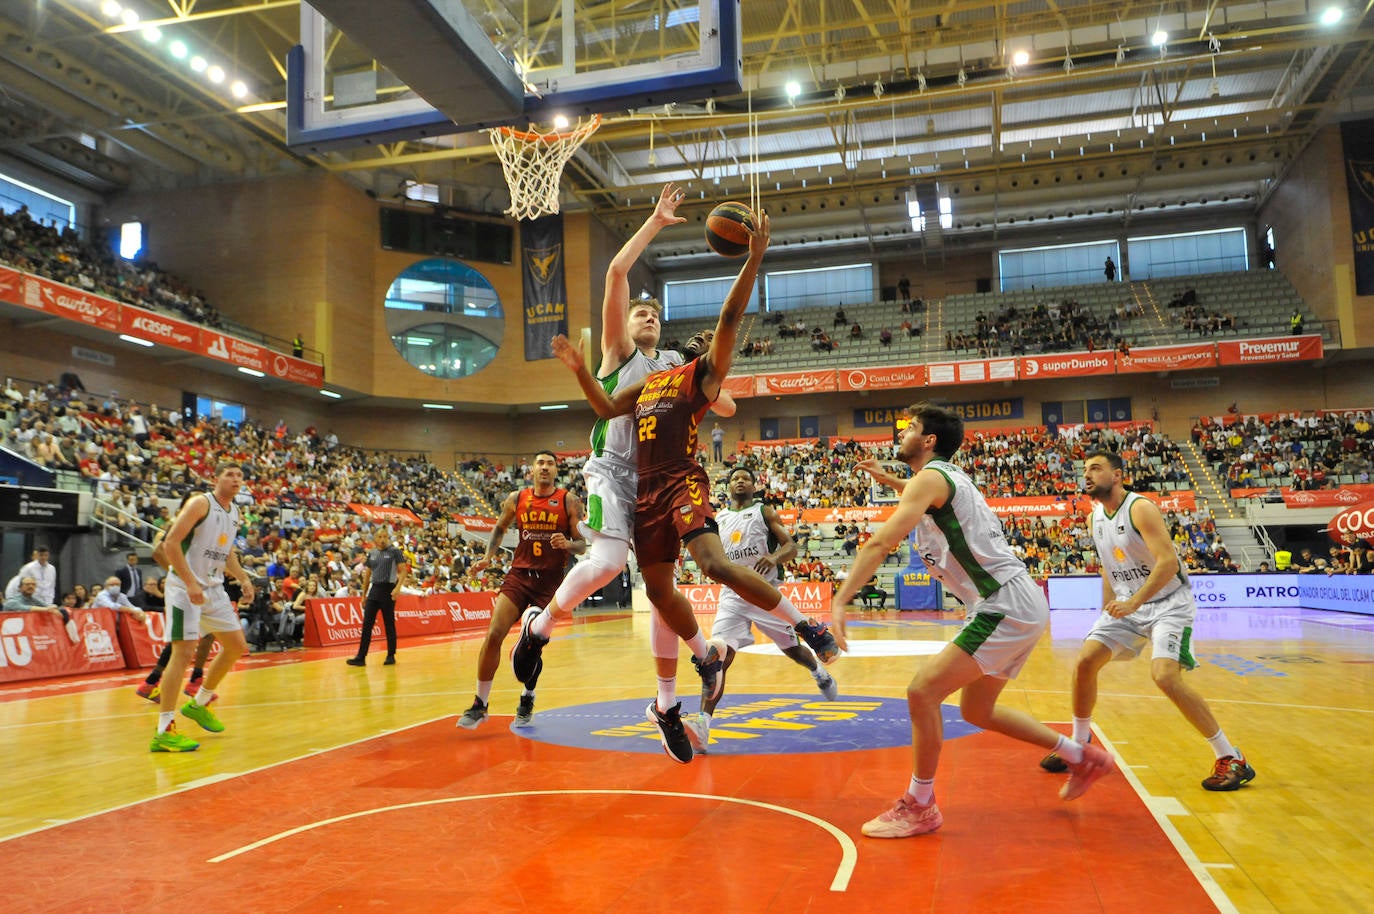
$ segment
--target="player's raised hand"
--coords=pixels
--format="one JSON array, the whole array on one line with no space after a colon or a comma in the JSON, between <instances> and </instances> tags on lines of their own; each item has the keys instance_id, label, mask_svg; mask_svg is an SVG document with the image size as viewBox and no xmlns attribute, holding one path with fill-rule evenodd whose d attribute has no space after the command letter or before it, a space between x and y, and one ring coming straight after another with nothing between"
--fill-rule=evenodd
<instances>
[{"instance_id":1,"label":"player's raised hand","mask_svg":"<svg viewBox=\"0 0 1374 914\"><path fill-rule=\"evenodd\" d=\"M685 223L687 218L676 215L676 209L685 197L685 192L677 185L670 182L663 189L657 202L654 214L654 218L663 226Z\"/></svg>"},{"instance_id":2,"label":"player's raised hand","mask_svg":"<svg viewBox=\"0 0 1374 914\"><path fill-rule=\"evenodd\" d=\"M757 259L762 257L769 244L771 236L771 226L770 219L766 212L761 210L757 217L757 226L751 234L750 241L750 257Z\"/></svg>"},{"instance_id":3,"label":"player's raised hand","mask_svg":"<svg viewBox=\"0 0 1374 914\"><path fill-rule=\"evenodd\" d=\"M571 370L575 373L585 368L585 361L581 353L566 336L559 334L552 339L551 344L553 354Z\"/></svg>"},{"instance_id":4,"label":"player's raised hand","mask_svg":"<svg viewBox=\"0 0 1374 914\"><path fill-rule=\"evenodd\" d=\"M847 608L837 597L832 603L830 626L830 631L841 651L848 652L846 624Z\"/></svg>"},{"instance_id":5,"label":"player's raised hand","mask_svg":"<svg viewBox=\"0 0 1374 914\"><path fill-rule=\"evenodd\" d=\"M869 458L855 464L855 469L868 474L876 478L880 475L888 475L877 459Z\"/></svg>"}]
</instances>

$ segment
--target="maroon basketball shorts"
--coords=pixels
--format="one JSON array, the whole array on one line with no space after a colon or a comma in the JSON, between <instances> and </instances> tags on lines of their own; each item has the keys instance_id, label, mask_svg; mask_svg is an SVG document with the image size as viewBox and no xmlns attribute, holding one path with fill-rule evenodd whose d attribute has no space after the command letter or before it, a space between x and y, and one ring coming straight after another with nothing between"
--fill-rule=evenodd
<instances>
[{"instance_id":1,"label":"maroon basketball shorts","mask_svg":"<svg viewBox=\"0 0 1374 914\"><path fill-rule=\"evenodd\" d=\"M506 575L499 593L507 598L521 611L530 607L544 608L552 601L555 593L564 576L564 570L511 568Z\"/></svg>"},{"instance_id":2,"label":"maroon basketball shorts","mask_svg":"<svg viewBox=\"0 0 1374 914\"><path fill-rule=\"evenodd\" d=\"M635 546L637 561L642 565L676 561L682 545L701 533L718 530L709 498L709 481L704 470L693 461L680 468L675 467L640 475L635 520Z\"/></svg>"}]
</instances>

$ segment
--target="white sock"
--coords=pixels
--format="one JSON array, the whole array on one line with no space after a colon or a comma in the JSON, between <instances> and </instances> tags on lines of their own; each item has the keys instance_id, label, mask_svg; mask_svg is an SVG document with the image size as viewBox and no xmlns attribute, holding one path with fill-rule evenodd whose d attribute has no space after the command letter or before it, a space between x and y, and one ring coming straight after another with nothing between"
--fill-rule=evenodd
<instances>
[{"instance_id":1,"label":"white sock","mask_svg":"<svg viewBox=\"0 0 1374 914\"><path fill-rule=\"evenodd\" d=\"M175 717L175 711L171 712L160 712L159 716L158 733L160 734L166 732L170 726L174 723Z\"/></svg>"},{"instance_id":2,"label":"white sock","mask_svg":"<svg viewBox=\"0 0 1374 914\"><path fill-rule=\"evenodd\" d=\"M555 625L555 621L553 615L546 606L531 622L529 629L533 634L546 639L550 638Z\"/></svg>"},{"instance_id":3,"label":"white sock","mask_svg":"<svg viewBox=\"0 0 1374 914\"><path fill-rule=\"evenodd\" d=\"M676 704L676 679L659 677L658 682L657 707L660 712L665 712Z\"/></svg>"},{"instance_id":4,"label":"white sock","mask_svg":"<svg viewBox=\"0 0 1374 914\"><path fill-rule=\"evenodd\" d=\"M684 639L690 650L694 658L699 660L704 659L709 649L707 640L698 628L697 634L690 639Z\"/></svg>"},{"instance_id":5,"label":"white sock","mask_svg":"<svg viewBox=\"0 0 1374 914\"><path fill-rule=\"evenodd\" d=\"M829 678L828 674L826 673L824 669L819 666L809 671L815 681L822 682Z\"/></svg>"},{"instance_id":6,"label":"white sock","mask_svg":"<svg viewBox=\"0 0 1374 914\"><path fill-rule=\"evenodd\" d=\"M199 688L194 700L195 703L203 707L208 705L214 696L214 692L203 686Z\"/></svg>"},{"instance_id":7,"label":"white sock","mask_svg":"<svg viewBox=\"0 0 1374 914\"><path fill-rule=\"evenodd\" d=\"M1212 737L1207 738L1207 741L1212 748L1215 754L1218 759L1225 757L1241 758L1241 754L1230 742L1225 735L1223 731L1219 729Z\"/></svg>"},{"instance_id":8,"label":"white sock","mask_svg":"<svg viewBox=\"0 0 1374 914\"><path fill-rule=\"evenodd\" d=\"M777 605L770 610L771 613L784 619L794 626L798 623L802 622L805 618L784 594Z\"/></svg>"},{"instance_id":9,"label":"white sock","mask_svg":"<svg viewBox=\"0 0 1374 914\"><path fill-rule=\"evenodd\" d=\"M1091 717L1080 718L1075 716L1073 719L1072 740L1081 744L1085 744L1090 740L1091 734Z\"/></svg>"},{"instance_id":10,"label":"white sock","mask_svg":"<svg viewBox=\"0 0 1374 914\"><path fill-rule=\"evenodd\" d=\"M1067 737L1060 735L1053 751L1056 754L1066 762L1075 765L1082 762L1084 753L1082 744Z\"/></svg>"},{"instance_id":11,"label":"white sock","mask_svg":"<svg viewBox=\"0 0 1374 914\"><path fill-rule=\"evenodd\" d=\"M489 703L489 697L493 684L493 680L483 681L477 681L476 697L485 705Z\"/></svg>"},{"instance_id":12,"label":"white sock","mask_svg":"<svg viewBox=\"0 0 1374 914\"><path fill-rule=\"evenodd\" d=\"M921 779L913 775L910 780L907 793L914 797L918 805L925 806L929 805L933 802L934 786L934 779Z\"/></svg>"},{"instance_id":13,"label":"white sock","mask_svg":"<svg viewBox=\"0 0 1374 914\"><path fill-rule=\"evenodd\" d=\"M522 697L529 697L533 698L536 693L527 687L523 688L521 693Z\"/></svg>"}]
</instances>

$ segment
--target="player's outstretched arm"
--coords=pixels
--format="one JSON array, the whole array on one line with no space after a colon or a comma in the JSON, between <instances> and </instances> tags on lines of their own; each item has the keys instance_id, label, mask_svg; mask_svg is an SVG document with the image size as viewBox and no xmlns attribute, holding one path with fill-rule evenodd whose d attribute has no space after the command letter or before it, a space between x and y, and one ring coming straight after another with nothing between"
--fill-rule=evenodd
<instances>
[{"instance_id":1,"label":"player's outstretched arm","mask_svg":"<svg viewBox=\"0 0 1374 914\"><path fill-rule=\"evenodd\" d=\"M722 380L728 376L736 346L738 326L753 293L762 259L769 243L771 227L768 214L760 213L756 230L751 234L749 254L726 298L709 349L709 372L702 385L709 397Z\"/></svg>"},{"instance_id":2,"label":"player's outstretched arm","mask_svg":"<svg viewBox=\"0 0 1374 914\"><path fill-rule=\"evenodd\" d=\"M620 390L613 397L591 376L582 355L566 336L559 334L552 339L552 351L576 376L585 397L600 417L607 419L630 413L643 386L642 382Z\"/></svg>"},{"instance_id":3,"label":"player's outstretched arm","mask_svg":"<svg viewBox=\"0 0 1374 914\"><path fill-rule=\"evenodd\" d=\"M512 492L502 501L501 512L493 528L485 554L471 565L472 573L480 573L499 559L499 549L507 531L515 519L517 508L518 493Z\"/></svg>"},{"instance_id":4,"label":"player's outstretched arm","mask_svg":"<svg viewBox=\"0 0 1374 914\"><path fill-rule=\"evenodd\" d=\"M766 574L769 568L780 568L793 560L797 553L797 546L775 509L766 503L762 508L762 516L770 532L778 544L777 548L769 554L760 558L755 565L755 571L761 574Z\"/></svg>"},{"instance_id":5,"label":"player's outstretched arm","mask_svg":"<svg viewBox=\"0 0 1374 914\"><path fill-rule=\"evenodd\" d=\"M628 335L627 326L630 293L628 274L649 244L664 227L685 222L686 218L675 215L677 207L686 195L676 184L670 183L663 188L654 211L641 227L622 247L608 266L606 277L602 321L602 351L603 365L618 366L632 355L635 345Z\"/></svg>"},{"instance_id":6,"label":"player's outstretched arm","mask_svg":"<svg viewBox=\"0 0 1374 914\"><path fill-rule=\"evenodd\" d=\"M716 398L712 403L710 407L711 412L723 418L729 418L734 416L737 410L737 404L732 395L727 391L722 388L718 393Z\"/></svg>"},{"instance_id":7,"label":"player's outstretched arm","mask_svg":"<svg viewBox=\"0 0 1374 914\"><path fill-rule=\"evenodd\" d=\"M929 508L943 506L949 494L949 482L936 470L921 470L906 486L896 509L867 542L859 547L847 578L835 594L832 606L832 627L838 642L844 623L844 610L852 601L862 587L869 582L889 552L909 534Z\"/></svg>"},{"instance_id":8,"label":"player's outstretched arm","mask_svg":"<svg viewBox=\"0 0 1374 914\"><path fill-rule=\"evenodd\" d=\"M859 462L855 465L855 469L868 474L879 484L893 489L899 493L903 492L908 480L895 475L885 469L878 460L869 458Z\"/></svg>"}]
</instances>

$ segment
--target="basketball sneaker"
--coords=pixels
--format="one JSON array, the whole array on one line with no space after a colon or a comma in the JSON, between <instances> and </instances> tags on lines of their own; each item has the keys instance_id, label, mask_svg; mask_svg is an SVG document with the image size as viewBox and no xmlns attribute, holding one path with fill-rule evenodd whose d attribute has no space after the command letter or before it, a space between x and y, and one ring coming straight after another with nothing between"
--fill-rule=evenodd
<instances>
[{"instance_id":1,"label":"basketball sneaker","mask_svg":"<svg viewBox=\"0 0 1374 914\"><path fill-rule=\"evenodd\" d=\"M137 687L136 694L143 698L155 703L160 702L160 684L144 682Z\"/></svg>"},{"instance_id":2,"label":"basketball sneaker","mask_svg":"<svg viewBox=\"0 0 1374 914\"><path fill-rule=\"evenodd\" d=\"M1054 752L1050 752L1038 763L1043 770L1050 773L1063 773L1069 771L1069 765L1065 760ZM1087 741L1083 742L1085 746L1091 742L1092 737L1090 733Z\"/></svg>"},{"instance_id":3,"label":"basketball sneaker","mask_svg":"<svg viewBox=\"0 0 1374 914\"><path fill-rule=\"evenodd\" d=\"M532 725L532 717L534 706L534 695L521 695L517 710L512 723L512 727L527 727Z\"/></svg>"},{"instance_id":4,"label":"basketball sneaker","mask_svg":"<svg viewBox=\"0 0 1374 914\"><path fill-rule=\"evenodd\" d=\"M910 794L904 794L891 808L862 826L862 834L869 837L882 838L903 838L934 832L943 825L943 817L935 802L921 807Z\"/></svg>"},{"instance_id":5,"label":"basketball sneaker","mask_svg":"<svg viewBox=\"0 0 1374 914\"><path fill-rule=\"evenodd\" d=\"M826 672L823 677L816 680L819 689L827 700L834 701L838 699L838 685L835 679Z\"/></svg>"},{"instance_id":6,"label":"basketball sneaker","mask_svg":"<svg viewBox=\"0 0 1374 914\"><path fill-rule=\"evenodd\" d=\"M207 731L216 733L224 731L225 726L208 707L199 704L192 700L182 706L181 713L195 722Z\"/></svg>"},{"instance_id":7,"label":"basketball sneaker","mask_svg":"<svg viewBox=\"0 0 1374 914\"><path fill-rule=\"evenodd\" d=\"M680 715L681 702L664 712L657 710L656 701L651 700L646 709L646 719L657 726L664 751L675 761L685 764L692 760L693 750L691 743L685 732Z\"/></svg>"},{"instance_id":8,"label":"basketball sneaker","mask_svg":"<svg viewBox=\"0 0 1374 914\"><path fill-rule=\"evenodd\" d=\"M471 730L476 729L488 716L488 706L479 698L475 697L472 706L464 712L457 722L458 727Z\"/></svg>"},{"instance_id":9,"label":"basketball sneaker","mask_svg":"<svg viewBox=\"0 0 1374 914\"><path fill-rule=\"evenodd\" d=\"M708 750L711 717L702 711L683 720L683 726L689 741L695 754L706 755Z\"/></svg>"},{"instance_id":10,"label":"basketball sneaker","mask_svg":"<svg viewBox=\"0 0 1374 914\"><path fill-rule=\"evenodd\" d=\"M1109 773L1116 767L1111 755L1103 749L1094 745L1085 745L1083 760L1077 764L1068 764L1069 777L1059 793L1062 800L1073 800L1083 795L1096 780Z\"/></svg>"},{"instance_id":11,"label":"basketball sneaker","mask_svg":"<svg viewBox=\"0 0 1374 914\"><path fill-rule=\"evenodd\" d=\"M693 657L692 662L702 680L701 700L703 704L718 699L723 689L723 662L729 650L728 646L719 639L710 639L706 656L700 659Z\"/></svg>"},{"instance_id":12,"label":"basketball sneaker","mask_svg":"<svg viewBox=\"0 0 1374 914\"><path fill-rule=\"evenodd\" d=\"M1256 771L1241 757L1225 756L1216 760L1212 774L1201 782L1204 789L1211 791L1234 791L1256 778Z\"/></svg>"},{"instance_id":13,"label":"basketball sneaker","mask_svg":"<svg viewBox=\"0 0 1374 914\"><path fill-rule=\"evenodd\" d=\"M840 650L835 640L824 623L808 618L795 625L794 629L816 655L818 660L827 665L831 664L840 654Z\"/></svg>"},{"instance_id":14,"label":"basketball sneaker","mask_svg":"<svg viewBox=\"0 0 1374 914\"><path fill-rule=\"evenodd\" d=\"M186 696L193 698L197 695L199 689L203 682L203 674L197 675L193 674L187 683L183 691Z\"/></svg>"},{"instance_id":15,"label":"basketball sneaker","mask_svg":"<svg viewBox=\"0 0 1374 914\"><path fill-rule=\"evenodd\" d=\"M187 752L197 750L200 743L189 737L177 733L174 722L163 732L156 734L151 743L150 752Z\"/></svg>"},{"instance_id":16,"label":"basketball sneaker","mask_svg":"<svg viewBox=\"0 0 1374 914\"><path fill-rule=\"evenodd\" d=\"M530 631L530 624L543 611L533 607L526 610L522 616L519 639L512 649L510 656L515 677L523 684L528 685L530 679L534 677L539 666L543 647L548 644L549 640Z\"/></svg>"}]
</instances>

